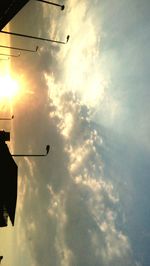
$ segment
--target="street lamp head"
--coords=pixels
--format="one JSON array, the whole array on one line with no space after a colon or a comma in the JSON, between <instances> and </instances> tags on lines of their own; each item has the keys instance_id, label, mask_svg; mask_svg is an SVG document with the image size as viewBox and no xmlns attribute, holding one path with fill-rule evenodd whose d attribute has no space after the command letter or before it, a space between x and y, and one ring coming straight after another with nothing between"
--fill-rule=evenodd
<instances>
[{"instance_id":1,"label":"street lamp head","mask_svg":"<svg viewBox=\"0 0 150 266\"><path fill-rule=\"evenodd\" d=\"M61 7L61 10L64 10L65 6L63 4Z\"/></svg>"},{"instance_id":2,"label":"street lamp head","mask_svg":"<svg viewBox=\"0 0 150 266\"><path fill-rule=\"evenodd\" d=\"M50 145L47 145L46 148L46 156L48 154L50 149Z\"/></svg>"},{"instance_id":3,"label":"street lamp head","mask_svg":"<svg viewBox=\"0 0 150 266\"><path fill-rule=\"evenodd\" d=\"M69 41L70 35L67 35L67 39L66 42L68 42Z\"/></svg>"}]
</instances>

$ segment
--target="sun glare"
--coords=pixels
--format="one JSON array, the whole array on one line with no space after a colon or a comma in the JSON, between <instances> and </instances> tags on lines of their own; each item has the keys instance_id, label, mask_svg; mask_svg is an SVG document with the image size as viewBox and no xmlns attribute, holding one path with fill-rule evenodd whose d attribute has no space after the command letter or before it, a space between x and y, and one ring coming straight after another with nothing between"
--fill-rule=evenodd
<instances>
[{"instance_id":1,"label":"sun glare","mask_svg":"<svg viewBox=\"0 0 150 266\"><path fill-rule=\"evenodd\" d=\"M11 99L15 97L18 93L19 89L19 85L17 81L12 78L11 76L7 75L5 76L0 76L0 99L7 98Z\"/></svg>"}]
</instances>

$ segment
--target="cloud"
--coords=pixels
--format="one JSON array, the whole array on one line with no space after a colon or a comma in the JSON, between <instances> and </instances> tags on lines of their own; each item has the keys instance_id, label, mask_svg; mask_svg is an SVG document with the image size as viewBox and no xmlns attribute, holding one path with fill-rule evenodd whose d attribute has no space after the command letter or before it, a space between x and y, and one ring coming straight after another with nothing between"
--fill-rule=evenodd
<instances>
[{"instance_id":1,"label":"cloud","mask_svg":"<svg viewBox=\"0 0 150 266\"><path fill-rule=\"evenodd\" d=\"M91 119L91 108L95 108L93 103L96 98L92 98L92 104L88 104L93 91L92 82L96 88L102 83L102 92L96 104L107 98L110 106L111 97L104 97L108 78L98 79L98 71L90 79L91 73L90 64L93 60L92 67L98 61L99 53L95 47L99 41L95 36L96 32L93 25L94 13L89 17L89 5L84 1L80 4L71 0L66 17L69 22L67 29L73 29L73 42L67 47L63 46L59 49L54 46L49 49L43 43L38 56L25 57L23 61L15 62L15 68L18 73L23 72L30 91L34 92L16 104L15 109L17 114L14 124L14 150L18 151L39 152L44 150L46 144L50 144L51 148L50 153L47 158L21 159L17 160L19 167L19 188L17 220L18 218L18 228L16 243L18 250L23 256L27 255L32 264L36 266L40 265L67 266L99 265L106 266L113 265L117 266L136 265L133 257L129 239L121 230L117 228L116 221L120 204L119 197L115 194L113 183L107 179L104 173L103 162L100 150L104 147L102 135ZM44 23L35 31L45 33L50 22L47 18ZM40 26L46 11L41 11L37 19ZM52 32L55 32L55 24L52 23ZM88 87L87 99L83 98ZM58 36L63 36L60 28ZM73 71L69 69L75 63ZM79 38L83 37L80 44ZM78 18L80 23L76 23ZM73 56L77 48L77 53ZM81 24L81 33L79 31ZM89 41L89 47L86 46ZM19 266L19 260L16 259ZM77 68L79 63L79 71Z\"/></svg>"},{"instance_id":2,"label":"cloud","mask_svg":"<svg viewBox=\"0 0 150 266\"><path fill-rule=\"evenodd\" d=\"M61 99L61 105L59 110L53 103L56 113L51 116L51 110L46 123L46 118L43 125L48 129L46 134L51 139L52 149L49 156L43 160L24 161L20 166L20 178L24 180L24 184L20 184L19 190L22 190L23 200L19 203L23 205L20 210L22 229L25 233L25 246L27 250L30 247L33 262L37 265L45 264L48 265L99 265L100 261L102 265L135 265L132 259L131 248L128 239L122 232L117 230L116 226L117 208L119 201L113 190L113 184L105 180L103 173L103 164L101 159L97 153L97 144L101 137L90 121L87 108L80 103L79 99L73 103L73 96L70 91L69 97L65 93ZM75 122L72 127L72 129L66 138L62 125L68 112L72 114ZM38 144L36 136L31 142L32 152Z\"/></svg>"}]
</instances>

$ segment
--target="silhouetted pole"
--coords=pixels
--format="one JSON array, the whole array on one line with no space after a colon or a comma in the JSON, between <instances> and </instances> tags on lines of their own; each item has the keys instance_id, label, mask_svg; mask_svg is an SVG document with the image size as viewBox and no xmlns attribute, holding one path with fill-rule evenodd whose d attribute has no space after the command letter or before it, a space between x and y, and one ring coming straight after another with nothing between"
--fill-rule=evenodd
<instances>
[{"instance_id":1,"label":"silhouetted pole","mask_svg":"<svg viewBox=\"0 0 150 266\"><path fill-rule=\"evenodd\" d=\"M38 48L38 47L37 45L35 50L34 50L22 48L9 46L0 45L1 48L7 48L11 49L24 51L33 52L37 52Z\"/></svg>"},{"instance_id":2,"label":"silhouetted pole","mask_svg":"<svg viewBox=\"0 0 150 266\"><path fill-rule=\"evenodd\" d=\"M0 55L7 56L15 57L19 57L21 53L18 53L18 55L6 54L0 53Z\"/></svg>"},{"instance_id":3,"label":"silhouetted pole","mask_svg":"<svg viewBox=\"0 0 150 266\"><path fill-rule=\"evenodd\" d=\"M57 6L61 8L61 10L64 10L65 6L63 5L62 5L55 3L43 0L35 0L41 2L52 5Z\"/></svg>"},{"instance_id":4,"label":"silhouetted pole","mask_svg":"<svg viewBox=\"0 0 150 266\"><path fill-rule=\"evenodd\" d=\"M50 148L50 147L48 144L46 147L46 153L44 154L11 154L11 156L20 157L36 157L47 156L49 152Z\"/></svg>"},{"instance_id":5,"label":"silhouetted pole","mask_svg":"<svg viewBox=\"0 0 150 266\"><path fill-rule=\"evenodd\" d=\"M11 118L0 118L0 120L11 120L15 117L14 116L13 114Z\"/></svg>"},{"instance_id":6,"label":"silhouetted pole","mask_svg":"<svg viewBox=\"0 0 150 266\"><path fill-rule=\"evenodd\" d=\"M0 32L6 34L17 36L28 38L33 39L42 40L46 41L51 42L62 44L66 44L68 41L70 37L69 34L66 38L66 42L54 40L45 38L38 37L29 35L22 34L11 32L1 30Z\"/></svg>"}]
</instances>

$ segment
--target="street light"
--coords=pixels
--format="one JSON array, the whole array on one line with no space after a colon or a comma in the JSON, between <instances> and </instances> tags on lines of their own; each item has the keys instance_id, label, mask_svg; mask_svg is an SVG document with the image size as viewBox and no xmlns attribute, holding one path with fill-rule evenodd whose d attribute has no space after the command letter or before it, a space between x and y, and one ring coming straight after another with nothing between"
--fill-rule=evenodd
<instances>
[{"instance_id":1,"label":"street light","mask_svg":"<svg viewBox=\"0 0 150 266\"><path fill-rule=\"evenodd\" d=\"M46 148L46 153L44 154L11 154L11 156L18 157L36 157L47 156L49 152L50 148L50 145L47 145Z\"/></svg>"},{"instance_id":2,"label":"street light","mask_svg":"<svg viewBox=\"0 0 150 266\"><path fill-rule=\"evenodd\" d=\"M8 54L6 54L0 53L0 55L7 56L15 57L19 57L21 54L22 53L18 53L18 55Z\"/></svg>"},{"instance_id":3,"label":"street light","mask_svg":"<svg viewBox=\"0 0 150 266\"><path fill-rule=\"evenodd\" d=\"M38 157L41 156L47 156L50 150L50 145L46 145L46 153L44 154L11 154L11 156L20 157L20 156L25 157L29 157L33 156L31 157L35 156L33 157L38 156ZM8 141L10 141L10 132L4 131L5 130L0 130L0 143ZM12 118L14 117L13 115Z\"/></svg>"},{"instance_id":4,"label":"street light","mask_svg":"<svg viewBox=\"0 0 150 266\"><path fill-rule=\"evenodd\" d=\"M0 118L0 120L11 120L15 117L14 116L13 114L11 118Z\"/></svg>"},{"instance_id":5,"label":"street light","mask_svg":"<svg viewBox=\"0 0 150 266\"><path fill-rule=\"evenodd\" d=\"M37 1L45 3L52 5L57 6L61 8L61 10L64 10L65 6L63 5L62 5L55 3L43 0L35 0Z\"/></svg>"},{"instance_id":6,"label":"street light","mask_svg":"<svg viewBox=\"0 0 150 266\"><path fill-rule=\"evenodd\" d=\"M56 43L65 44L67 43L70 37L70 35L67 36L66 41L67 42L61 41L59 41L45 38L39 37L28 35L18 33L5 31L3 30L0 31L0 32L6 34L10 34L11 35L23 37L27 38L34 39L42 40Z\"/></svg>"},{"instance_id":7,"label":"street light","mask_svg":"<svg viewBox=\"0 0 150 266\"><path fill-rule=\"evenodd\" d=\"M33 52L37 52L39 47L37 45L35 50L34 50L17 47L14 47L10 46L0 45L1 48L7 48L11 49L24 51Z\"/></svg>"}]
</instances>

